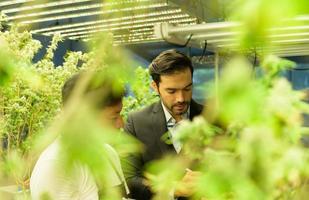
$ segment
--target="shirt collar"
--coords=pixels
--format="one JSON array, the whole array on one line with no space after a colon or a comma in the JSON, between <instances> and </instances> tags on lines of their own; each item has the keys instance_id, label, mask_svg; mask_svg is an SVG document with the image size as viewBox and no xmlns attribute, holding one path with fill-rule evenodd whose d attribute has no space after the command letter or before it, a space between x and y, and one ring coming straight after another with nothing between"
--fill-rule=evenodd
<instances>
[{"instance_id":1,"label":"shirt collar","mask_svg":"<svg viewBox=\"0 0 309 200\"><path fill-rule=\"evenodd\" d=\"M161 100L161 105L162 105L166 121L166 123L171 122L176 123L176 121L165 106ZM186 113L182 114L182 119L187 119L189 118L190 110L190 106L189 106Z\"/></svg>"}]
</instances>

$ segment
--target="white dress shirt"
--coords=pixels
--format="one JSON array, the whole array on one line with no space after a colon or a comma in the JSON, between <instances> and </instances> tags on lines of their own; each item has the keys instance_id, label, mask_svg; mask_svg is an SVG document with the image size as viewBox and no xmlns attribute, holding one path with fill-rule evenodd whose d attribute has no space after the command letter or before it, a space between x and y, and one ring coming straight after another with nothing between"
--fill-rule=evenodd
<instances>
[{"instance_id":1,"label":"white dress shirt","mask_svg":"<svg viewBox=\"0 0 309 200\"><path fill-rule=\"evenodd\" d=\"M165 116L166 120L166 124L170 135L171 136L171 140L175 149L177 153L180 153L182 146L181 142L175 138L175 134L177 133L177 125L178 125L183 121L189 119L190 105L188 108L186 113L182 114L182 120L178 122L176 122L176 121L165 106L161 100L161 102Z\"/></svg>"}]
</instances>

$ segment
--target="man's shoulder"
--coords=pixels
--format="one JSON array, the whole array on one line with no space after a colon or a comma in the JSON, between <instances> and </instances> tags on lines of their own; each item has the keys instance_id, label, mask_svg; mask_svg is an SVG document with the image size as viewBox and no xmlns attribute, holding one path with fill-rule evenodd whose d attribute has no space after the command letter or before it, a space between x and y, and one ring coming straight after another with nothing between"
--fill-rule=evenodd
<instances>
[{"instance_id":1,"label":"man's shoulder","mask_svg":"<svg viewBox=\"0 0 309 200\"><path fill-rule=\"evenodd\" d=\"M196 109L200 111L202 111L204 109L204 105L201 104L193 100L192 103L192 104L195 108Z\"/></svg>"},{"instance_id":2,"label":"man's shoulder","mask_svg":"<svg viewBox=\"0 0 309 200\"><path fill-rule=\"evenodd\" d=\"M139 110L129 113L129 116L132 118L137 118L142 117L144 118L148 116L157 109L158 106L160 106L160 102L158 101L156 102L155 102L147 106L146 106Z\"/></svg>"},{"instance_id":3,"label":"man's shoulder","mask_svg":"<svg viewBox=\"0 0 309 200\"><path fill-rule=\"evenodd\" d=\"M161 109L162 111L162 107L160 102L155 102L137 111L129 113L128 117L127 122L125 125L125 131L134 135L137 137L140 137L136 135L142 134L144 135L150 131L150 128L156 120L154 119L155 117L153 114Z\"/></svg>"},{"instance_id":4,"label":"man's shoulder","mask_svg":"<svg viewBox=\"0 0 309 200\"><path fill-rule=\"evenodd\" d=\"M190 108L191 112L190 116L191 114L191 118L195 117L195 116L199 115L203 112L204 106L200 104L193 100L191 102Z\"/></svg>"}]
</instances>

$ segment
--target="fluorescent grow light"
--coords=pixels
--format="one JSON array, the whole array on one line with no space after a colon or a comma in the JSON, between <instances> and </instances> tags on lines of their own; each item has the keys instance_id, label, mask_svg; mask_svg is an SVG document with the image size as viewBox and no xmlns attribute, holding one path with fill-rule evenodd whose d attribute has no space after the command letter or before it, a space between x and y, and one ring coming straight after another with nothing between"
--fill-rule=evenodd
<instances>
[{"instance_id":1,"label":"fluorescent grow light","mask_svg":"<svg viewBox=\"0 0 309 200\"><path fill-rule=\"evenodd\" d=\"M127 25L147 24L149 22L159 22L165 20L184 19L189 19L193 21L197 19L196 18L192 19L193 18L188 18L188 15L186 14L181 14L177 15L173 15L160 17L154 18L140 19L142 20L127 21L116 23L107 23L99 25L90 26L75 28L70 28L62 30L56 31L45 32L44 34L47 35L51 35L55 33L61 33L61 34L65 33L82 31L87 30L103 28L120 27Z\"/></svg>"},{"instance_id":2,"label":"fluorescent grow light","mask_svg":"<svg viewBox=\"0 0 309 200\"><path fill-rule=\"evenodd\" d=\"M109 14L117 12L130 11L147 9L154 8L166 7L169 4L165 3L156 3L158 4L153 4L145 6L139 6L124 8L114 9L102 11L95 11L82 13L76 14L72 14L56 16L52 17L42 18L31 20L22 21L19 23L24 24L30 24L39 22L43 22L48 21L65 19L72 18L83 17L97 15L105 14Z\"/></svg>"},{"instance_id":3,"label":"fluorescent grow light","mask_svg":"<svg viewBox=\"0 0 309 200\"><path fill-rule=\"evenodd\" d=\"M70 24L63 25L50 27L46 28L37 29L30 31L33 33L38 33L45 32L49 31L56 30L71 28L75 27L91 25L100 24L104 23L121 21L138 19L141 18L154 17L159 16L172 14L176 14L181 12L181 9L174 9L170 10L166 10L157 12L148 13L144 14L139 14L131 16L127 16L123 17L115 18L100 20L90 21L78 23Z\"/></svg>"}]
</instances>

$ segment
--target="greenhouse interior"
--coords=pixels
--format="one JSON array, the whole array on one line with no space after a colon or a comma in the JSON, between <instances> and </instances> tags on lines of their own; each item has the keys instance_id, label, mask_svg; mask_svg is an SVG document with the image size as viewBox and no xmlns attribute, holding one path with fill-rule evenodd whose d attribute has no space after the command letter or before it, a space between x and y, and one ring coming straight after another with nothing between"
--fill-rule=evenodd
<instances>
[{"instance_id":1,"label":"greenhouse interior","mask_svg":"<svg viewBox=\"0 0 309 200\"><path fill-rule=\"evenodd\" d=\"M0 0L0 162L0 200L9 200L187 200L309 200L309 0L93 0Z\"/></svg>"}]
</instances>

